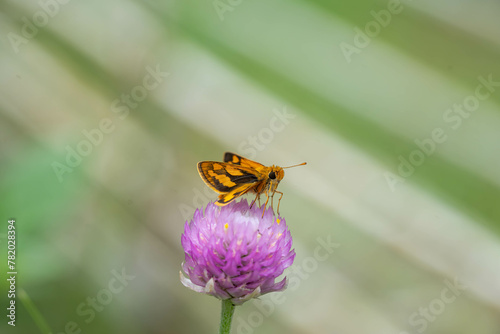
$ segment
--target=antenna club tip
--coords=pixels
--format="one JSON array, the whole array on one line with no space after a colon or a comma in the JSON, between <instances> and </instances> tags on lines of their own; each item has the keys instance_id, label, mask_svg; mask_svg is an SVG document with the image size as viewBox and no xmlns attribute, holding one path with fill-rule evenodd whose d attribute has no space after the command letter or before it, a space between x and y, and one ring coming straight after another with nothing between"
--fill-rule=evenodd
<instances>
[{"instance_id":1,"label":"antenna club tip","mask_svg":"<svg viewBox=\"0 0 500 334\"><path fill-rule=\"evenodd\" d=\"M291 166L283 167L282 166L283 169L288 168L290 168L300 166L308 164L306 163L308 162L303 162L303 163Z\"/></svg>"}]
</instances>

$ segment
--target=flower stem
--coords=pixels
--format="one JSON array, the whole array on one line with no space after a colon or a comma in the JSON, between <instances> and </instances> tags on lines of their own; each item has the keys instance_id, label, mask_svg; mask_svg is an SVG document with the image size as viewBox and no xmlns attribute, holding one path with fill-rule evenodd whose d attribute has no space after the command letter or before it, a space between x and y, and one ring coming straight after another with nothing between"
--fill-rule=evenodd
<instances>
[{"instance_id":1,"label":"flower stem","mask_svg":"<svg viewBox=\"0 0 500 334\"><path fill-rule=\"evenodd\" d=\"M222 307L221 314L220 327L219 334L230 334L231 325L233 314L234 314L235 306L231 301L232 300L226 299L228 300L222 300Z\"/></svg>"}]
</instances>

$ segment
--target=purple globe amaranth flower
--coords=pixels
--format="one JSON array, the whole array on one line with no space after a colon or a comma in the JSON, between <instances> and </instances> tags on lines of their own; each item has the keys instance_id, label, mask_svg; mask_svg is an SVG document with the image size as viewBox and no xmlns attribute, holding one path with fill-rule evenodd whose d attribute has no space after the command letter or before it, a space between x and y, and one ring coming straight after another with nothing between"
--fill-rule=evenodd
<instances>
[{"instance_id":1,"label":"purple globe amaranth flower","mask_svg":"<svg viewBox=\"0 0 500 334\"><path fill-rule=\"evenodd\" d=\"M275 216L272 210L267 210L262 218L262 210L256 206L250 209L249 205L245 199L237 203L233 202L223 207L219 207L212 203L207 204L204 215L201 209L197 209L191 222L186 222L181 242L185 252L185 260L182 265L183 269L187 277L180 273L181 281L183 285L195 291L211 295L223 300L230 299L234 305L239 305L248 300L270 292L285 290L287 282L286 277L276 284L275 279L281 275L286 268L292 265L296 253L292 248L292 237L283 218Z\"/></svg>"}]
</instances>

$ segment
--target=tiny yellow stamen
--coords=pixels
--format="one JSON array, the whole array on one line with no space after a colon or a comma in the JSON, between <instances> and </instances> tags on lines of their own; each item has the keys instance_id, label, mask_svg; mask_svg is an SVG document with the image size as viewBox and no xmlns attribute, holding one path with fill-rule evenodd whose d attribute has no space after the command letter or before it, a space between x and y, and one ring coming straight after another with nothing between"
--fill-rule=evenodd
<instances>
[{"instance_id":1,"label":"tiny yellow stamen","mask_svg":"<svg viewBox=\"0 0 500 334\"><path fill-rule=\"evenodd\" d=\"M227 230L229 225L228 224L227 222L224 226L224 229Z\"/></svg>"},{"instance_id":2,"label":"tiny yellow stamen","mask_svg":"<svg viewBox=\"0 0 500 334\"><path fill-rule=\"evenodd\" d=\"M278 217L276 221L278 225L279 224L280 224L281 221Z\"/></svg>"}]
</instances>

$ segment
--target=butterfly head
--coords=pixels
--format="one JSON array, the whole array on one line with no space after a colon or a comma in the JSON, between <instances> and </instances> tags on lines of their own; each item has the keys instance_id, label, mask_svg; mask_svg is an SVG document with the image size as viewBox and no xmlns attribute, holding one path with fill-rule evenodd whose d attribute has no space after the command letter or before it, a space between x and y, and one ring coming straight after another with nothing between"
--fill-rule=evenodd
<instances>
[{"instance_id":1,"label":"butterfly head","mask_svg":"<svg viewBox=\"0 0 500 334\"><path fill-rule=\"evenodd\" d=\"M282 167L276 166L272 165L274 166L271 166L270 170L267 176L268 176L270 188L270 191L273 192L275 191L279 183L283 178L284 176L284 171Z\"/></svg>"}]
</instances>

